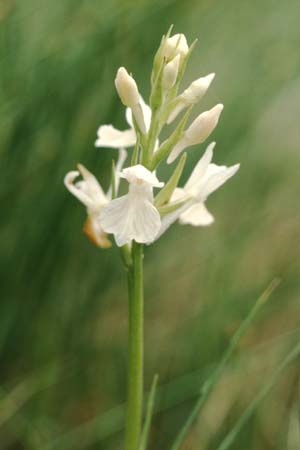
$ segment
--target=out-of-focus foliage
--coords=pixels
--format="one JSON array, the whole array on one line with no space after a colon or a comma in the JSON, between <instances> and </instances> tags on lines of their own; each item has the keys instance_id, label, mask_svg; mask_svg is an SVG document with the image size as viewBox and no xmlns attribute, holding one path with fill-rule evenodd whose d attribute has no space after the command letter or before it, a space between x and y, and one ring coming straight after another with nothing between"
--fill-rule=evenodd
<instances>
[{"instance_id":1,"label":"out-of-focus foliage","mask_svg":"<svg viewBox=\"0 0 300 450\"><path fill-rule=\"evenodd\" d=\"M201 383L220 358L231 336L258 296L275 276L283 280L265 310L242 343L233 363L224 374L187 440L186 449L214 449L289 349L299 329L299 260L300 68L300 1L181 0L84 0L1 0L0 5L0 107L1 203L0 404L0 450L85 449L120 449L123 414L122 404L126 397L126 350L127 328L126 280L120 264L117 250L101 251L92 246L81 233L85 211L62 186L63 175L80 161L108 183L112 150L93 148L97 127L106 122L125 128L124 111L115 93L113 81L117 68L122 65L132 72L145 96L149 95L149 76L153 55L163 33L174 23L176 32L184 32L190 41L200 38L186 75L186 84L197 76L215 71L217 76L198 112L221 101L226 105L213 139L217 141L216 162L230 164L241 161L241 169L237 176L208 201L217 222L207 230L176 226L146 252L146 387L149 388L154 372L160 373L159 403L151 436L152 449L166 450L192 405ZM299 391L297 371L294 365L244 428L233 448L247 450L300 449L299 424ZM186 174L204 150L202 146L190 151Z\"/></svg>"}]
</instances>

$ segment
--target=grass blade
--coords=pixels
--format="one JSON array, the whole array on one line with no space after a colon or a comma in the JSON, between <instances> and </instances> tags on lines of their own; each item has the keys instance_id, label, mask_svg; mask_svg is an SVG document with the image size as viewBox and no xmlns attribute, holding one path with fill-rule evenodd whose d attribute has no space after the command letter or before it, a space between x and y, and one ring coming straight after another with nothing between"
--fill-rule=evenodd
<instances>
[{"instance_id":1,"label":"grass blade","mask_svg":"<svg viewBox=\"0 0 300 450\"><path fill-rule=\"evenodd\" d=\"M155 396L158 380L158 376L157 373L154 377L151 387L147 404L147 407L145 421L142 433L141 440L139 448L139 450L146 450L147 446L148 438L153 412Z\"/></svg>"},{"instance_id":2,"label":"grass blade","mask_svg":"<svg viewBox=\"0 0 300 450\"><path fill-rule=\"evenodd\" d=\"M258 299L250 312L233 336L225 353L219 364L211 377L206 380L201 389L200 395L185 423L183 427L180 431L176 439L171 448L171 450L178 450L183 442L194 421L195 420L213 388L218 381L222 373L225 366L232 355L240 340L249 327L259 311L269 298L278 285L280 280L274 279Z\"/></svg>"},{"instance_id":3,"label":"grass blade","mask_svg":"<svg viewBox=\"0 0 300 450\"><path fill-rule=\"evenodd\" d=\"M225 438L217 450L227 450L231 446L238 434L241 429L246 422L251 416L258 405L264 398L269 392L274 385L275 385L284 369L300 354L300 343L298 343L287 356L283 361L277 368L272 375L268 383L264 385L258 394L252 401L241 416L232 429Z\"/></svg>"}]
</instances>

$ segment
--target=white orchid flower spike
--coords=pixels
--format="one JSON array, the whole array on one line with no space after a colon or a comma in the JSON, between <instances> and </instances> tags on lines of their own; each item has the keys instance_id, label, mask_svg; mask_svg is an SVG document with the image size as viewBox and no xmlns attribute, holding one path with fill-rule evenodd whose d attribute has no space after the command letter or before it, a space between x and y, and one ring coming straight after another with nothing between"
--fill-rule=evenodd
<instances>
[{"instance_id":1,"label":"white orchid flower spike","mask_svg":"<svg viewBox=\"0 0 300 450\"><path fill-rule=\"evenodd\" d=\"M78 164L78 171L72 171L66 174L64 181L66 187L78 200L86 206L88 216L84 225L83 230L90 240L98 246L106 249L112 245L101 226L99 220L99 215L102 209L111 201L112 190L111 186L106 194L105 194L101 186L93 174L81 164ZM115 186L116 193L118 190L120 180L119 173L122 168L127 156L127 152L122 148L119 152L119 157L116 165ZM82 180L75 182L75 179L80 175L82 176Z\"/></svg>"},{"instance_id":2,"label":"white orchid flower spike","mask_svg":"<svg viewBox=\"0 0 300 450\"><path fill-rule=\"evenodd\" d=\"M122 131L117 129L112 125L103 125L98 128L97 133L97 139L95 142L96 147L114 148L118 149L122 147L123 148L128 148L134 146L136 142L136 135L133 124L132 115L132 111L130 108L126 108L126 120L130 128ZM149 106L145 103L142 97L140 97L140 104L143 113L146 130L148 131L150 127L151 117L151 110Z\"/></svg>"},{"instance_id":3,"label":"white orchid flower spike","mask_svg":"<svg viewBox=\"0 0 300 450\"><path fill-rule=\"evenodd\" d=\"M179 223L184 224L189 224L195 226L208 226L214 222L214 218L210 212L206 209L205 202L209 195L220 187L237 172L240 166L239 164L234 165L229 167L225 166L221 166L211 163L213 155L213 150L216 144L213 142L207 148L204 154L195 167L187 182L183 188L176 188L170 200L171 203L187 201L179 209L165 216L162 220L162 227L158 235L158 237L166 231L172 223L179 219Z\"/></svg>"},{"instance_id":4,"label":"white orchid flower spike","mask_svg":"<svg viewBox=\"0 0 300 450\"><path fill-rule=\"evenodd\" d=\"M120 247L134 240L139 243L149 243L153 242L161 227L161 223L160 214L153 204L153 187L161 187L165 184L160 182L155 175L143 166L139 164L122 170L120 176L129 182L129 189L128 194L119 198L113 200L106 206L102 210L100 216L100 224L105 232L114 234L117 245Z\"/></svg>"}]
</instances>

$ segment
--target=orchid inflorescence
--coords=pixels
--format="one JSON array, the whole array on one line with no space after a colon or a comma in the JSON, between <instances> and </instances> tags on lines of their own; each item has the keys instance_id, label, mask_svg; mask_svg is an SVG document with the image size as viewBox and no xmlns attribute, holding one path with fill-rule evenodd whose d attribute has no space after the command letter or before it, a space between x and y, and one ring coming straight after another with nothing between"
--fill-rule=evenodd
<instances>
[{"instance_id":1,"label":"orchid inflorescence","mask_svg":"<svg viewBox=\"0 0 300 450\"><path fill-rule=\"evenodd\" d=\"M214 218L205 205L208 196L222 185L238 171L239 163L230 167L215 165L212 161L215 142L209 145L193 170L188 180L183 187L179 187L178 183L186 161L185 150L206 140L217 125L223 106L219 104L197 116L188 127L186 125L194 105L201 100L214 78L213 73L196 80L179 95L179 86L184 74L194 43L189 47L183 33L170 36L171 30L163 38L154 59L151 77L150 107L144 101L132 76L122 67L117 71L115 85L121 101L126 107L126 119L130 128L122 132L111 125L103 125L99 127L95 147L119 149L119 158L112 170L111 185L106 194L93 174L80 164L77 171L70 171L65 178L65 184L69 191L86 206L88 216L84 226L84 231L95 244L101 247L109 247L111 243L107 235L113 233L117 246L122 247L133 242L150 244L156 240L175 222L197 226L206 226L214 223ZM156 170L163 160L170 164L179 158L179 162L169 180L165 184L157 179ZM163 128L173 122L183 112L177 126L167 139L160 143L159 136ZM117 197L121 178L129 183L128 194ZM134 147L131 158L131 164L123 169L127 156L125 148ZM160 189L154 197L153 188ZM75 181L80 174L82 181Z\"/></svg>"}]
</instances>

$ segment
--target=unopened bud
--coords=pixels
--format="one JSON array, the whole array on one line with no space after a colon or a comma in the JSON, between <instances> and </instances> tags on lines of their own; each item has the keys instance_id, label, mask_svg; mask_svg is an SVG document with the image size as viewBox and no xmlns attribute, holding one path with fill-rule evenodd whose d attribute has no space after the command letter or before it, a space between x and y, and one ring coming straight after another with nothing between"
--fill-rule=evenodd
<instances>
[{"instance_id":1,"label":"unopened bud","mask_svg":"<svg viewBox=\"0 0 300 450\"><path fill-rule=\"evenodd\" d=\"M162 52L162 57L166 58L167 62L173 59L179 54L182 60L187 54L189 50L189 49L186 38L184 34L176 34L166 39L163 45Z\"/></svg>"},{"instance_id":2,"label":"unopened bud","mask_svg":"<svg viewBox=\"0 0 300 450\"><path fill-rule=\"evenodd\" d=\"M191 146L196 144L200 144L205 141L212 132L216 126L223 108L223 104L218 104L210 110L202 113L196 118L185 132L182 138L175 146L169 156L167 161L170 165L177 157L186 147Z\"/></svg>"},{"instance_id":3,"label":"unopened bud","mask_svg":"<svg viewBox=\"0 0 300 450\"><path fill-rule=\"evenodd\" d=\"M218 104L211 109L200 114L192 123L185 133L185 136L189 143L189 145L193 145L202 143L211 133L217 125L219 118L224 106L222 104Z\"/></svg>"},{"instance_id":4,"label":"unopened bud","mask_svg":"<svg viewBox=\"0 0 300 450\"><path fill-rule=\"evenodd\" d=\"M135 80L130 76L125 68L122 67L118 69L117 75L115 79L115 85L120 98L123 104L128 107L133 108L139 103L139 92Z\"/></svg>"},{"instance_id":5,"label":"unopened bud","mask_svg":"<svg viewBox=\"0 0 300 450\"><path fill-rule=\"evenodd\" d=\"M215 76L214 72L204 77L202 77L198 79L191 83L191 85L182 93L180 97L184 103L188 106L197 103L204 95L209 87Z\"/></svg>"},{"instance_id":6,"label":"unopened bud","mask_svg":"<svg viewBox=\"0 0 300 450\"><path fill-rule=\"evenodd\" d=\"M206 92L214 78L215 74L213 73L198 79L191 83L191 84L178 98L177 104L171 112L168 118L167 123L171 123L178 115L183 109L200 101Z\"/></svg>"},{"instance_id":7,"label":"unopened bud","mask_svg":"<svg viewBox=\"0 0 300 450\"><path fill-rule=\"evenodd\" d=\"M164 69L162 81L162 86L164 90L169 90L175 85L178 73L179 66L180 62L180 55L178 54L175 58L168 63L166 65Z\"/></svg>"}]
</instances>

